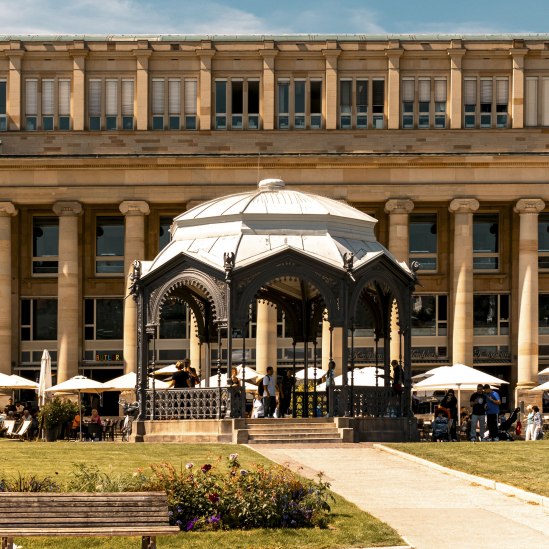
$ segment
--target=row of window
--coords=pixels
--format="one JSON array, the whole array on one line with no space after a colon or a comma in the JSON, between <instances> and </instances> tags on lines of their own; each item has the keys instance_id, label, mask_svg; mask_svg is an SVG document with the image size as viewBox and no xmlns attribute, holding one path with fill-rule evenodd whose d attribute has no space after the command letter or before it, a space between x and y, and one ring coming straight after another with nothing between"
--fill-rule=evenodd
<instances>
[{"instance_id":1,"label":"row of window","mask_svg":"<svg viewBox=\"0 0 549 549\"><path fill-rule=\"evenodd\" d=\"M87 126L89 130L134 130L135 86L133 78L89 78L87 84ZM197 78L154 78L150 81L150 127L155 130L194 130L198 128L197 111ZM24 127L28 130L69 130L71 123L71 80L67 78L27 78L24 82ZM321 129L324 123L323 114L324 83L322 78L279 78L277 82L276 99L277 129ZM448 86L446 77L416 77L401 78L401 128L431 128L442 129L447 127ZM384 78L340 78L338 94L339 128L344 129L384 128L385 123L386 90ZM215 80L213 89L214 125L216 129L244 129L255 130L260 128L260 78L228 78ZM510 82L508 77L464 77L463 82L463 128L506 128L509 123L508 111ZM525 82L525 126L549 126L549 77L526 77ZM7 131L7 81L0 79L0 131Z\"/></svg>"},{"instance_id":2,"label":"row of window","mask_svg":"<svg viewBox=\"0 0 549 549\"><path fill-rule=\"evenodd\" d=\"M500 266L499 254L500 250L500 226L498 214L479 213L473 215L473 268L477 271L497 271ZM421 271L437 271L437 252L438 248L437 235L437 214L410 214L409 223L409 256L410 262L415 261L419 262ZM538 219L538 266L540 270L549 270L549 214L541 213Z\"/></svg>"},{"instance_id":3,"label":"row of window","mask_svg":"<svg viewBox=\"0 0 549 549\"><path fill-rule=\"evenodd\" d=\"M124 217L97 216L96 221L95 260L95 272L99 275L123 275L124 257ZM409 214L409 260L419 262L422 272L436 272L438 268L437 214ZM59 224L57 217L44 217L34 216L33 221L33 245L32 274L37 275L57 275L58 266ZM473 214L473 266L475 271L497 271L500 265L499 256L499 214ZM538 222L538 265L541 270L549 270L549 214L540 214ZM169 229L173 219L167 217L160 217L158 250L163 249L169 242L170 235Z\"/></svg>"},{"instance_id":4,"label":"row of window","mask_svg":"<svg viewBox=\"0 0 549 549\"><path fill-rule=\"evenodd\" d=\"M122 276L124 267L124 251L125 231L124 218L112 216L96 216L95 258L95 271L96 275ZM59 221L57 217L45 217L35 216L33 220L32 253L32 274L37 275L56 275L58 271L59 227ZM169 243L170 235L169 231L172 221L171 217L160 217L158 249L162 249Z\"/></svg>"}]
</instances>

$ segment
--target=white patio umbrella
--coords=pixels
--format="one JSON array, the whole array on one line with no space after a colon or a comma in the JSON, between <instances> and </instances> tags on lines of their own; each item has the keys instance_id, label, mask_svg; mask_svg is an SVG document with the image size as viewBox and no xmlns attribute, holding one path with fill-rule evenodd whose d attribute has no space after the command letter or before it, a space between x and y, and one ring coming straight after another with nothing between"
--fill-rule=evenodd
<instances>
[{"instance_id":1,"label":"white patio umbrella","mask_svg":"<svg viewBox=\"0 0 549 549\"><path fill-rule=\"evenodd\" d=\"M545 369L539 372L538 371L538 376L549 376L549 368L545 368Z\"/></svg>"},{"instance_id":2,"label":"white patio umbrella","mask_svg":"<svg viewBox=\"0 0 549 549\"><path fill-rule=\"evenodd\" d=\"M218 388L218 376L213 374L208 380L204 379L200 381L199 387L203 388L205 387ZM245 391L253 391L257 390L257 385L246 381L245 384ZM220 387L224 388L228 386L227 379L227 374L221 374L221 382ZM241 382L241 379L238 380Z\"/></svg>"},{"instance_id":3,"label":"white patio umbrella","mask_svg":"<svg viewBox=\"0 0 549 549\"><path fill-rule=\"evenodd\" d=\"M378 373L376 374L376 368L374 367L363 367L365 368L355 369L353 379L353 385L358 387L371 386L376 386L376 375L377 375L379 386L383 386L383 370L378 368ZM339 386L343 385L344 375L339 375L334 378L334 385ZM317 390L322 391L326 390L326 383L324 382L317 386ZM351 386L351 372L347 371L347 384Z\"/></svg>"},{"instance_id":4,"label":"white patio umbrella","mask_svg":"<svg viewBox=\"0 0 549 549\"><path fill-rule=\"evenodd\" d=\"M41 360L40 374L38 388L37 392L38 396L38 402L40 407L44 405L48 396L45 390L52 386L51 359L50 355L47 349L44 349Z\"/></svg>"},{"instance_id":5,"label":"white patio umbrella","mask_svg":"<svg viewBox=\"0 0 549 549\"><path fill-rule=\"evenodd\" d=\"M82 393L100 393L107 390L106 386L102 383L88 378L84 376L79 375L46 389L46 392L51 393L73 393L78 394L78 408L81 417L81 392ZM80 441L82 441L82 416L81 418L80 425Z\"/></svg>"},{"instance_id":6,"label":"white patio umbrella","mask_svg":"<svg viewBox=\"0 0 549 549\"><path fill-rule=\"evenodd\" d=\"M165 366L156 370L155 369L154 375L157 376L170 375L178 371L178 370L175 364L172 364Z\"/></svg>"},{"instance_id":7,"label":"white patio umbrella","mask_svg":"<svg viewBox=\"0 0 549 549\"><path fill-rule=\"evenodd\" d=\"M316 367L316 381L320 381L323 376L326 375L327 371L320 368L322 367ZM313 381L315 378L315 368L310 366L307 370L307 377L309 381ZM305 380L305 368L296 372L295 376L297 380Z\"/></svg>"},{"instance_id":8,"label":"white patio umbrella","mask_svg":"<svg viewBox=\"0 0 549 549\"><path fill-rule=\"evenodd\" d=\"M542 384L531 389L529 390L532 391L549 391L549 381Z\"/></svg>"},{"instance_id":9,"label":"white patio umbrella","mask_svg":"<svg viewBox=\"0 0 549 549\"><path fill-rule=\"evenodd\" d=\"M483 384L495 385L508 384L508 382L491 375L459 363L449 367L441 367L436 369L437 371L423 380L414 384L414 390L458 389L458 411L461 407L461 390L476 390L478 384Z\"/></svg>"},{"instance_id":10,"label":"white patio umbrella","mask_svg":"<svg viewBox=\"0 0 549 549\"><path fill-rule=\"evenodd\" d=\"M27 379L14 374L10 375L0 373L0 389L8 389L12 390L25 389L36 389L39 385L35 382Z\"/></svg>"},{"instance_id":11,"label":"white patio umbrella","mask_svg":"<svg viewBox=\"0 0 549 549\"><path fill-rule=\"evenodd\" d=\"M134 371L130 373L120 376L104 383L105 391L131 391L136 389L137 383L137 375ZM165 389L169 387L169 383L158 380L155 380L155 389ZM148 377L148 388L152 390L152 378Z\"/></svg>"},{"instance_id":12,"label":"white patio umbrella","mask_svg":"<svg viewBox=\"0 0 549 549\"><path fill-rule=\"evenodd\" d=\"M245 380L254 379L260 376L257 371L252 368L245 366L244 373ZM237 366L236 365L238 378L241 380L242 378L242 364L241 364Z\"/></svg>"}]
</instances>

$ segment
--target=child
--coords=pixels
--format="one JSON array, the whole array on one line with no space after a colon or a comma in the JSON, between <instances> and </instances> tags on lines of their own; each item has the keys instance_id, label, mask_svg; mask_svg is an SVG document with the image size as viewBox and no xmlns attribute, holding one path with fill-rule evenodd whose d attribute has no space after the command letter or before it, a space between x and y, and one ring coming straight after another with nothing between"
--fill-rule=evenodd
<instances>
[{"instance_id":1,"label":"child","mask_svg":"<svg viewBox=\"0 0 549 549\"><path fill-rule=\"evenodd\" d=\"M254 419L259 418L263 418L264 416L264 408L262 399L258 392L254 394L254 399L251 418Z\"/></svg>"},{"instance_id":2,"label":"child","mask_svg":"<svg viewBox=\"0 0 549 549\"><path fill-rule=\"evenodd\" d=\"M434 442L447 441L449 440L449 427L448 418L444 410L439 408L437 411L437 415L432 425L432 439Z\"/></svg>"}]
</instances>

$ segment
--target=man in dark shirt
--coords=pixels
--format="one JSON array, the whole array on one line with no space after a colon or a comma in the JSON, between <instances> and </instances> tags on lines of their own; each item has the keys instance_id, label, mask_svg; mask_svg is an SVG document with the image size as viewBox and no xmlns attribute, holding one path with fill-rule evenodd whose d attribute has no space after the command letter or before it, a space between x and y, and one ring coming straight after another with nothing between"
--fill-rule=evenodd
<instances>
[{"instance_id":1,"label":"man in dark shirt","mask_svg":"<svg viewBox=\"0 0 549 549\"><path fill-rule=\"evenodd\" d=\"M486 396L482 384L478 384L476 392L471 395L470 400L470 404L472 408L470 435L470 439L473 443L477 440L477 436L476 432L477 424L479 425L480 441L483 438L485 430Z\"/></svg>"},{"instance_id":2,"label":"man in dark shirt","mask_svg":"<svg viewBox=\"0 0 549 549\"><path fill-rule=\"evenodd\" d=\"M189 374L185 371L184 367L184 363L179 360L176 364L177 371L172 375L172 379L171 383L170 388L177 388L175 389L188 388L189 386Z\"/></svg>"}]
</instances>

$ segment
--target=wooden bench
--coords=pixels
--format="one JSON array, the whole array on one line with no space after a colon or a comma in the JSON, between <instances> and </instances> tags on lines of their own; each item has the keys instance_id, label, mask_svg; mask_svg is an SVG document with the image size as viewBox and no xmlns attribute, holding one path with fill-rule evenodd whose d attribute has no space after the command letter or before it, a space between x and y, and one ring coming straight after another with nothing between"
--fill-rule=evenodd
<instances>
[{"instance_id":1,"label":"wooden bench","mask_svg":"<svg viewBox=\"0 0 549 549\"><path fill-rule=\"evenodd\" d=\"M28 493L0 492L0 536L2 549L13 549L13 537L88 537L111 536L142 536L142 549L156 549L156 536L175 534L180 531L178 526L169 526L167 498L164 492L78 493Z\"/></svg>"}]
</instances>

